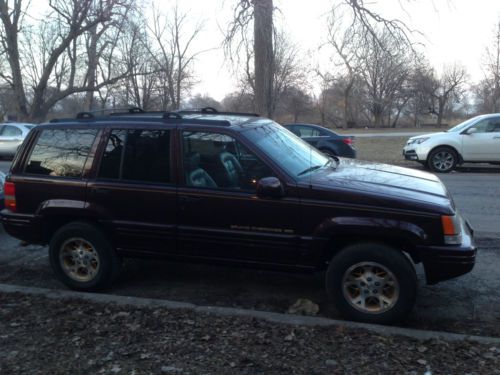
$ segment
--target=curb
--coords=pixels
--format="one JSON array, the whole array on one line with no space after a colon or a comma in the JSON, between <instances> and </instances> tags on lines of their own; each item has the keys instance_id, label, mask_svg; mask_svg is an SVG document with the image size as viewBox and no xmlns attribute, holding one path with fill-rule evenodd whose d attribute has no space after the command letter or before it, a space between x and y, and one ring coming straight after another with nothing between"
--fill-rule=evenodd
<instances>
[{"instance_id":1,"label":"curb","mask_svg":"<svg viewBox=\"0 0 500 375\"><path fill-rule=\"evenodd\" d=\"M200 306L190 303L139 297L133 297L105 294L77 292L73 291L20 286L5 284L0 284L0 292L7 293L18 293L26 295L37 295L52 299L77 299L99 303L111 303L139 307L149 307L156 308L161 307L169 309L185 309L200 313L222 316L235 316L256 318L271 322L290 325L317 326L336 326L357 329L363 329L386 336L403 336L419 340L439 339L449 341L473 341L484 344L495 345L500 345L500 338L460 334L435 331L429 331L407 328L352 322L319 317L305 316L226 307Z\"/></svg>"}]
</instances>

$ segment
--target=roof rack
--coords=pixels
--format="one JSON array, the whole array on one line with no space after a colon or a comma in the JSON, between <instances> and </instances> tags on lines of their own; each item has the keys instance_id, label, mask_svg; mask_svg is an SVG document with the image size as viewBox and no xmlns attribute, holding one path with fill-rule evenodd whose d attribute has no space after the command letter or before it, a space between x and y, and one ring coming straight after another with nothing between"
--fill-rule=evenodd
<instances>
[{"instance_id":1,"label":"roof rack","mask_svg":"<svg viewBox=\"0 0 500 375\"><path fill-rule=\"evenodd\" d=\"M242 116L259 117L259 114L254 113L236 112L220 112L216 109L212 107L202 107L204 108L196 109L190 109L180 110L176 111L176 113L185 114L216 114L225 115Z\"/></svg>"},{"instance_id":2,"label":"roof rack","mask_svg":"<svg viewBox=\"0 0 500 375\"><path fill-rule=\"evenodd\" d=\"M90 111L86 111L77 113L76 118L79 119L90 119L95 118L94 114L99 113L103 114L106 112L110 112L109 115L131 114L135 114L144 113L144 112L145 111L138 107L131 107L127 108L106 108ZM113 112L115 111L125 111L123 112Z\"/></svg>"}]
</instances>

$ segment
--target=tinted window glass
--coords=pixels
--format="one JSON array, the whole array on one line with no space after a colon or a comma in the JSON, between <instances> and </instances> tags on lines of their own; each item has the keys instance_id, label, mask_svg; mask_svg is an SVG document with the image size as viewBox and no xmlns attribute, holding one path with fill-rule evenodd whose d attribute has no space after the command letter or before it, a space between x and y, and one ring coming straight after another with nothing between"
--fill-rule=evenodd
<instances>
[{"instance_id":1,"label":"tinted window glass","mask_svg":"<svg viewBox=\"0 0 500 375\"><path fill-rule=\"evenodd\" d=\"M107 146L101 161L99 176L103 178L110 178L115 179L120 177L120 168L124 144L125 144L126 132L125 130L113 130L108 141Z\"/></svg>"},{"instance_id":2,"label":"tinted window glass","mask_svg":"<svg viewBox=\"0 0 500 375\"><path fill-rule=\"evenodd\" d=\"M134 130L113 130L111 134L104 154L101 163L99 176L103 178L122 178L122 179L148 182L159 182L166 183L170 182L170 161L169 157L170 147L170 131L166 130L154 130L136 129ZM125 155L122 154L125 147Z\"/></svg>"},{"instance_id":3,"label":"tinted window glass","mask_svg":"<svg viewBox=\"0 0 500 375\"><path fill-rule=\"evenodd\" d=\"M255 192L257 182L260 178L274 175L268 167L243 145L230 136L218 133L200 132L183 132L184 161L186 185L199 187L244 190Z\"/></svg>"},{"instance_id":4,"label":"tinted window glass","mask_svg":"<svg viewBox=\"0 0 500 375\"><path fill-rule=\"evenodd\" d=\"M26 173L66 177L80 177L86 160L97 133L96 129L49 129L42 131L33 150L26 167Z\"/></svg>"},{"instance_id":5,"label":"tinted window glass","mask_svg":"<svg viewBox=\"0 0 500 375\"><path fill-rule=\"evenodd\" d=\"M302 127L298 127L299 131L301 137L317 137L321 135L320 131L319 130L312 127L308 127L300 126Z\"/></svg>"}]
</instances>

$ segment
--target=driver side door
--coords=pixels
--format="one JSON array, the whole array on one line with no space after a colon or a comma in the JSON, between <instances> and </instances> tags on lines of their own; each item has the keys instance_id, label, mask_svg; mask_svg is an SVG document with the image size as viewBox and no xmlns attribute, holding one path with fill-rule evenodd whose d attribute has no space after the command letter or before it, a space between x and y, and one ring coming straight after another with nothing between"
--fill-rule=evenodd
<instances>
[{"instance_id":1,"label":"driver side door","mask_svg":"<svg viewBox=\"0 0 500 375\"><path fill-rule=\"evenodd\" d=\"M207 258L248 263L287 264L296 265L299 260L298 232L300 223L300 203L298 197L291 193L280 199L261 198L256 195L256 183L261 178L276 175L261 159L230 134L202 129L191 131L185 130L181 132L180 137L182 144L182 172L178 192L178 237L179 253L186 257Z\"/></svg>"}]
</instances>

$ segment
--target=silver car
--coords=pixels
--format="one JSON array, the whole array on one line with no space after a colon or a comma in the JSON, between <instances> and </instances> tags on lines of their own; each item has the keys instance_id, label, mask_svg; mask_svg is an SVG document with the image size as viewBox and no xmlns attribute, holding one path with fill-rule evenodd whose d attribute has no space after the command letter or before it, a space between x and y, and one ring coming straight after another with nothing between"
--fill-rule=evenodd
<instances>
[{"instance_id":1,"label":"silver car","mask_svg":"<svg viewBox=\"0 0 500 375\"><path fill-rule=\"evenodd\" d=\"M0 157L13 157L16 153L19 146L20 146L31 129L37 125L26 123L4 123L0 125Z\"/></svg>"}]
</instances>

